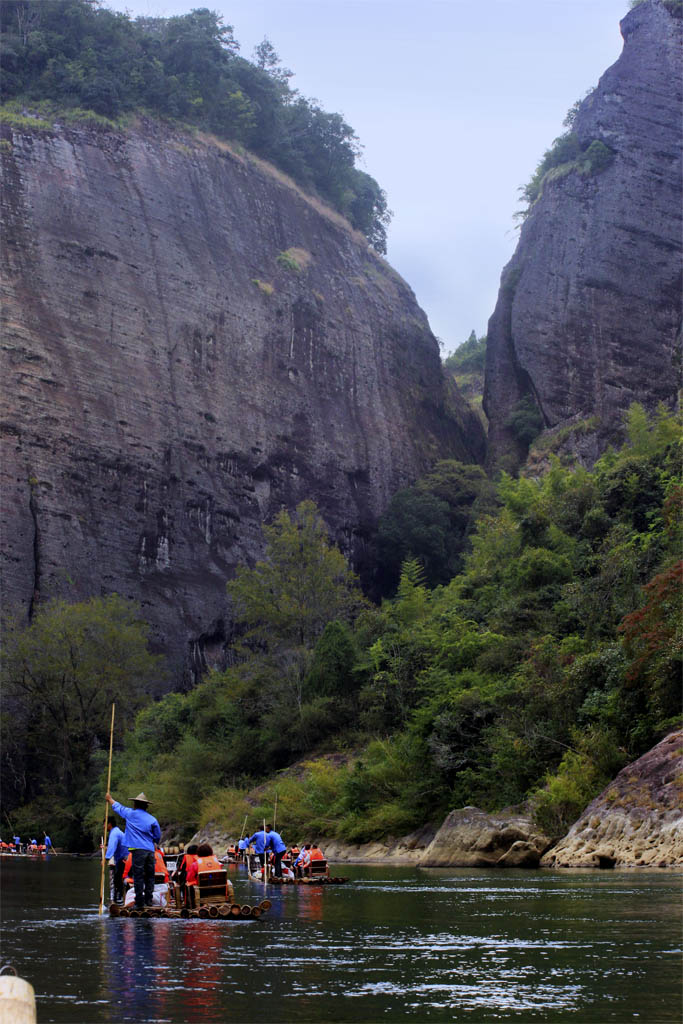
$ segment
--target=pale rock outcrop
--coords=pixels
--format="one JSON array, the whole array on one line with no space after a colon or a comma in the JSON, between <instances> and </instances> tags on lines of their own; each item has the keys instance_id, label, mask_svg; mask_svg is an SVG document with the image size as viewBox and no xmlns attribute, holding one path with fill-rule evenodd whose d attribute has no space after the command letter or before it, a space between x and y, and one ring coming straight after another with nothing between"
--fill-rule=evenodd
<instances>
[{"instance_id":1,"label":"pale rock outcrop","mask_svg":"<svg viewBox=\"0 0 683 1024\"><path fill-rule=\"evenodd\" d=\"M420 860L420 866L427 867L447 866L454 867L537 867L542 854L549 844L549 840L538 832L530 817L513 809L489 814L475 807L465 807L450 812Z\"/></svg>"},{"instance_id":2,"label":"pale rock outcrop","mask_svg":"<svg viewBox=\"0 0 683 1024\"><path fill-rule=\"evenodd\" d=\"M564 838L542 857L541 867L683 867L683 729L668 736L642 757L624 768L615 779L590 805Z\"/></svg>"}]
</instances>

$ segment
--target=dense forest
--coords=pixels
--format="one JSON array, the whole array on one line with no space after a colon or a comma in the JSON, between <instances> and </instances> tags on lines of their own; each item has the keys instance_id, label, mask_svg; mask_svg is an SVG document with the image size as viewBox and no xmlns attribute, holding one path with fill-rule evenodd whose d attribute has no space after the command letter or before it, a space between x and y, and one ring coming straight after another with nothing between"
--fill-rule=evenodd
<instances>
[{"instance_id":1,"label":"dense forest","mask_svg":"<svg viewBox=\"0 0 683 1024\"><path fill-rule=\"evenodd\" d=\"M239 832L245 813L266 813L278 793L278 815L290 835L306 832L358 841L409 831L469 803L491 810L529 800L539 826L559 836L620 767L649 748L681 715L681 432L679 423L662 409L651 419L635 404L628 414L628 441L620 451L608 450L592 470L567 467L549 455L549 469L541 479L502 477L494 484L476 467L440 462L428 476L396 496L378 528L377 564L385 596L379 605L368 602L343 556L332 544L315 506L308 501L264 527L267 550L264 560L226 583L240 627L227 670L211 672L194 691L149 697L162 668L147 650L146 630L133 609L116 596L71 606L56 602L39 607L30 627L8 629L3 668L5 699L23 710L4 720L5 821L24 832L48 823L60 842L85 845L100 827L111 700L119 710L112 789L124 796L145 787L162 822L187 837L200 825L216 820Z\"/></svg>"},{"instance_id":2,"label":"dense forest","mask_svg":"<svg viewBox=\"0 0 683 1024\"><path fill-rule=\"evenodd\" d=\"M202 129L241 145L276 165L302 186L327 201L365 235L378 252L386 252L386 229L390 218L386 195L376 181L355 164L362 150L358 138L341 115L324 111L316 101L304 98L291 85L292 72L283 67L271 43L265 38L249 60L242 57L231 25L225 25L218 14L202 7L178 17L134 19L101 6L99 0L4 0L1 5L0 82L4 119L19 125L25 110L43 117L110 128L123 128L133 115L143 114Z\"/></svg>"}]
</instances>

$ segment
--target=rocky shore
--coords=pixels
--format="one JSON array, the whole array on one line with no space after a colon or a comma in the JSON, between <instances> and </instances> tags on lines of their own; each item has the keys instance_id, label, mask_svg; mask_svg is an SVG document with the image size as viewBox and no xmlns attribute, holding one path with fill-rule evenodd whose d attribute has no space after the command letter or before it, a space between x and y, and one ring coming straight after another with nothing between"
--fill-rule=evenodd
<instances>
[{"instance_id":1,"label":"rocky shore","mask_svg":"<svg viewBox=\"0 0 683 1024\"><path fill-rule=\"evenodd\" d=\"M683 867L683 729L670 734L641 758L625 767L590 805L564 838L541 859L541 867L651 867Z\"/></svg>"},{"instance_id":2,"label":"rocky shore","mask_svg":"<svg viewBox=\"0 0 683 1024\"><path fill-rule=\"evenodd\" d=\"M428 825L408 835L352 845L337 839L320 838L321 845L331 863L356 863L414 867L543 868L678 868L683 866L683 729L672 733L641 758L624 768L610 785L589 806L565 837L555 845L535 827L530 815L520 808L508 808L492 814L472 806L451 811L440 827ZM195 834L192 841L207 841L222 853L233 837L213 822Z\"/></svg>"}]
</instances>

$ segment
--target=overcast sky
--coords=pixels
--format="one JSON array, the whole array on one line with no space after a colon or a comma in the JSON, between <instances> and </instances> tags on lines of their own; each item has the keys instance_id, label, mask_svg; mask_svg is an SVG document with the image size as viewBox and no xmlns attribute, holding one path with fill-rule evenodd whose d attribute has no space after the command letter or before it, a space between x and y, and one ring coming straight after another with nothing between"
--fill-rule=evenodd
<instances>
[{"instance_id":1,"label":"overcast sky","mask_svg":"<svg viewBox=\"0 0 683 1024\"><path fill-rule=\"evenodd\" d=\"M254 47L266 36L294 76L290 83L306 97L318 99L326 110L343 114L364 145L362 166L386 189L394 216L389 232L388 259L410 284L447 352L465 340L472 329L482 335L495 304L500 274L517 241L514 213L519 205L518 187L528 180L543 152L563 130L562 122L568 108L591 88L622 51L619 21L628 11L628 0L334 0L214 0L107 0L107 6L137 16L168 16L204 6L221 13L225 23L232 25L243 56L250 58Z\"/></svg>"}]
</instances>

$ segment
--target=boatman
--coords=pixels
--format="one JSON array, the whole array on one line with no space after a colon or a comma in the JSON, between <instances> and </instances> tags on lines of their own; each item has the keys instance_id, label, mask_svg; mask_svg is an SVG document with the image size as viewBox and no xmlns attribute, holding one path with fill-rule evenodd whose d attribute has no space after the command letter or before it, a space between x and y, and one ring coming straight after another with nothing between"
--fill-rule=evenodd
<instances>
[{"instance_id":1,"label":"boatman","mask_svg":"<svg viewBox=\"0 0 683 1024\"><path fill-rule=\"evenodd\" d=\"M262 829L254 833L248 840L248 845L253 847L253 851L259 861L262 868L264 867L265 861L265 851L267 839L266 832Z\"/></svg>"},{"instance_id":2,"label":"boatman","mask_svg":"<svg viewBox=\"0 0 683 1024\"><path fill-rule=\"evenodd\" d=\"M274 875L277 877L282 877L282 856L286 851L287 847L283 841L280 834L273 830L272 826L266 825L266 832L267 836L266 843L266 848L272 849L274 856Z\"/></svg>"},{"instance_id":3,"label":"boatman","mask_svg":"<svg viewBox=\"0 0 683 1024\"><path fill-rule=\"evenodd\" d=\"M52 843L51 838L46 832L44 836L45 853L54 852L54 848Z\"/></svg>"},{"instance_id":4,"label":"boatman","mask_svg":"<svg viewBox=\"0 0 683 1024\"><path fill-rule=\"evenodd\" d=\"M110 829L107 848L105 854L106 859L113 862L112 884L113 892L114 903L124 903L124 890L123 877L126 861L129 851L125 843L124 832L115 824L109 822L108 826Z\"/></svg>"},{"instance_id":5,"label":"boatman","mask_svg":"<svg viewBox=\"0 0 683 1024\"><path fill-rule=\"evenodd\" d=\"M126 828L124 840L132 856L132 866L135 895L135 904L138 909L153 905L155 877L155 845L160 841L161 833L158 821L147 811L149 800L142 791L133 801L133 808L127 807L114 800L110 793L106 793L106 800L112 807L115 813L126 820Z\"/></svg>"}]
</instances>

